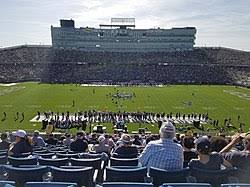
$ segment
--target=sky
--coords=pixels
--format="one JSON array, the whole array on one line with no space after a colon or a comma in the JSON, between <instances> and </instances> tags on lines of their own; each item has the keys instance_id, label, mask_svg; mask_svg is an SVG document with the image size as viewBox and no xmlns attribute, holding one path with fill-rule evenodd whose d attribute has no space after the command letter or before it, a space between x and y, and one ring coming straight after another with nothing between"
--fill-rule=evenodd
<instances>
[{"instance_id":1,"label":"sky","mask_svg":"<svg viewBox=\"0 0 250 187\"><path fill-rule=\"evenodd\" d=\"M59 26L59 19L74 19L76 27L82 27L86 26L93 27L99 27L99 23L110 23L110 18L115 17L131 17L136 18L136 28L158 28L156 27L166 28L192 26L197 27L196 46L219 46L245 50L250 52L250 0L0 0L0 48L5 47L26 44L36 44L51 45L51 40L50 25Z\"/></svg>"}]
</instances>

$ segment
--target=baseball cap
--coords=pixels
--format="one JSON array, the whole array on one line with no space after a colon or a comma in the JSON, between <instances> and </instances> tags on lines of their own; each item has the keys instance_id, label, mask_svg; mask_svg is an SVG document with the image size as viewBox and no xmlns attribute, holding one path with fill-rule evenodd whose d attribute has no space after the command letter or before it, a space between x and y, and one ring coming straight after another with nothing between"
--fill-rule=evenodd
<instances>
[{"instance_id":1,"label":"baseball cap","mask_svg":"<svg viewBox=\"0 0 250 187\"><path fill-rule=\"evenodd\" d=\"M125 134L123 134L120 140L122 143L129 144L131 139L129 135Z\"/></svg>"},{"instance_id":2,"label":"baseball cap","mask_svg":"<svg viewBox=\"0 0 250 187\"><path fill-rule=\"evenodd\" d=\"M163 122L160 129L160 133L170 133L168 132L172 133L175 133L175 129L174 125L170 122L169 121L167 122Z\"/></svg>"},{"instance_id":3,"label":"baseball cap","mask_svg":"<svg viewBox=\"0 0 250 187\"><path fill-rule=\"evenodd\" d=\"M98 141L101 142L105 141L105 137L103 136L99 136Z\"/></svg>"},{"instance_id":4,"label":"baseball cap","mask_svg":"<svg viewBox=\"0 0 250 187\"><path fill-rule=\"evenodd\" d=\"M12 134L15 136L23 138L27 135L26 131L22 130L16 130L18 131L14 131Z\"/></svg>"},{"instance_id":5,"label":"baseball cap","mask_svg":"<svg viewBox=\"0 0 250 187\"><path fill-rule=\"evenodd\" d=\"M195 141L196 147L199 152L208 152L210 149L210 142L208 138L206 137L201 137L199 138Z\"/></svg>"}]
</instances>

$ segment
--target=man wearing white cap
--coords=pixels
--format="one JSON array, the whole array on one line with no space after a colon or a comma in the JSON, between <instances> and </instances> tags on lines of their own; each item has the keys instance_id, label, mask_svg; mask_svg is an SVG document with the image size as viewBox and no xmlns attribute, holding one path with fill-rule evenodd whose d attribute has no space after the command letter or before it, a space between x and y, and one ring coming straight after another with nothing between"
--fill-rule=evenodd
<instances>
[{"instance_id":1,"label":"man wearing white cap","mask_svg":"<svg viewBox=\"0 0 250 187\"><path fill-rule=\"evenodd\" d=\"M163 123L159 131L160 135L160 140L152 141L148 143L144 150L139 157L139 161L142 165L143 166L147 166L148 168L153 167L164 169L170 171L178 170L183 168L183 150L182 146L174 142L173 140L175 136L175 128L171 122L163 122Z\"/></svg>"},{"instance_id":2,"label":"man wearing white cap","mask_svg":"<svg viewBox=\"0 0 250 187\"><path fill-rule=\"evenodd\" d=\"M32 149L31 142L26 133L26 131L22 130L18 130L14 132L13 131L12 135L15 136L15 141L11 146L10 144L9 154L12 155L19 155L23 153L27 153L32 152Z\"/></svg>"}]
</instances>

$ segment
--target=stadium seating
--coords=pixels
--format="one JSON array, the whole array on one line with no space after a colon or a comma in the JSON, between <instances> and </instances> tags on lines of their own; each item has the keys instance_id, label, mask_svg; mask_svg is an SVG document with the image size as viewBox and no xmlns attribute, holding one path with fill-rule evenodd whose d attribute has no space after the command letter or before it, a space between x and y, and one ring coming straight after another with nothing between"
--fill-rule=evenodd
<instances>
[{"instance_id":1,"label":"stadium seating","mask_svg":"<svg viewBox=\"0 0 250 187\"><path fill-rule=\"evenodd\" d=\"M27 158L18 158L9 156L8 158L9 164L13 166L26 165L37 165L37 158L33 157L29 158L25 157Z\"/></svg>"},{"instance_id":2,"label":"stadium seating","mask_svg":"<svg viewBox=\"0 0 250 187\"><path fill-rule=\"evenodd\" d=\"M79 155L76 153L70 153L72 154L66 153L68 154L60 153L56 153L57 158L79 158Z\"/></svg>"},{"instance_id":3,"label":"stadium seating","mask_svg":"<svg viewBox=\"0 0 250 187\"><path fill-rule=\"evenodd\" d=\"M123 168L107 167L106 170L106 182L144 182L146 178L147 170L147 168L145 167L138 168L140 167L132 168Z\"/></svg>"},{"instance_id":4,"label":"stadium seating","mask_svg":"<svg viewBox=\"0 0 250 187\"><path fill-rule=\"evenodd\" d=\"M25 187L76 187L77 185L76 183L72 183L58 182L26 182Z\"/></svg>"},{"instance_id":5,"label":"stadium seating","mask_svg":"<svg viewBox=\"0 0 250 187\"><path fill-rule=\"evenodd\" d=\"M3 156L0 156L0 164L6 164L8 160L8 159L7 155Z\"/></svg>"},{"instance_id":6,"label":"stadium seating","mask_svg":"<svg viewBox=\"0 0 250 187\"><path fill-rule=\"evenodd\" d=\"M207 183L166 183L160 186L161 187L211 187L211 185Z\"/></svg>"},{"instance_id":7,"label":"stadium seating","mask_svg":"<svg viewBox=\"0 0 250 187\"><path fill-rule=\"evenodd\" d=\"M250 184L236 183L238 184L221 184L221 187L250 187Z\"/></svg>"},{"instance_id":8,"label":"stadium seating","mask_svg":"<svg viewBox=\"0 0 250 187\"><path fill-rule=\"evenodd\" d=\"M190 174L190 170L188 168L182 169L184 170L172 171L168 171L156 168L151 167L149 172L149 176L152 178L154 186L159 186L163 184L164 183L184 183L188 181L188 177Z\"/></svg>"},{"instance_id":9,"label":"stadium seating","mask_svg":"<svg viewBox=\"0 0 250 187\"><path fill-rule=\"evenodd\" d=\"M191 171L191 175L196 178L196 181L200 183L209 183L213 186L219 186L224 183L228 183L229 182L229 178L234 175L237 170L236 169L232 169L216 170L205 170L196 168L192 168Z\"/></svg>"},{"instance_id":10,"label":"stadium seating","mask_svg":"<svg viewBox=\"0 0 250 187\"><path fill-rule=\"evenodd\" d=\"M117 158L111 157L110 160L110 165L111 167L116 166L138 166L138 158L130 158L126 159L122 158Z\"/></svg>"},{"instance_id":11,"label":"stadium seating","mask_svg":"<svg viewBox=\"0 0 250 187\"><path fill-rule=\"evenodd\" d=\"M56 166L58 167L68 165L68 158L51 159L48 158L38 158L39 165L52 166Z\"/></svg>"},{"instance_id":12,"label":"stadium seating","mask_svg":"<svg viewBox=\"0 0 250 187\"><path fill-rule=\"evenodd\" d=\"M53 177L53 181L56 182L74 182L78 184L78 187L84 186L89 187L94 187L93 177L94 171L95 170L91 167L79 168L70 168L68 167L67 169L63 168L51 167L51 172Z\"/></svg>"},{"instance_id":13,"label":"stadium seating","mask_svg":"<svg viewBox=\"0 0 250 187\"><path fill-rule=\"evenodd\" d=\"M15 182L13 181L0 181L0 187L15 187Z\"/></svg>"},{"instance_id":14,"label":"stadium seating","mask_svg":"<svg viewBox=\"0 0 250 187\"><path fill-rule=\"evenodd\" d=\"M135 183L119 182L107 182L103 183L102 187L153 187L153 185L149 183Z\"/></svg>"},{"instance_id":15,"label":"stadium seating","mask_svg":"<svg viewBox=\"0 0 250 187\"><path fill-rule=\"evenodd\" d=\"M27 168L23 167L19 167L5 166L5 169L8 174L8 179L16 182L16 186L19 187L20 187L24 186L25 182L29 182L33 181L36 182L43 181L43 178L48 171L48 167L44 166L38 167L29 167Z\"/></svg>"},{"instance_id":16,"label":"stadium seating","mask_svg":"<svg viewBox=\"0 0 250 187\"><path fill-rule=\"evenodd\" d=\"M35 153L33 154L43 158L51 158L56 154L52 153Z\"/></svg>"}]
</instances>

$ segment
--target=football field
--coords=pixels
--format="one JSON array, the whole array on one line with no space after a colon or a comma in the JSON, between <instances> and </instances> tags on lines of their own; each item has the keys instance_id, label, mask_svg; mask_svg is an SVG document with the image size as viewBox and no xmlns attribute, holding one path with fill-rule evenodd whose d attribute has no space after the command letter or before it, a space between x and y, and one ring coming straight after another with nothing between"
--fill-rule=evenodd
<instances>
[{"instance_id":1,"label":"football field","mask_svg":"<svg viewBox=\"0 0 250 187\"><path fill-rule=\"evenodd\" d=\"M219 120L219 125L223 125L225 119L231 119L232 125L238 127L240 122L244 124L244 129L248 131L250 126L250 90L245 88L230 86L184 85L157 86L153 87L140 87L136 86L126 87L102 86L92 86L69 84L44 84L28 82L27 83L7 84L0 84L0 131L10 131L18 129L25 129L29 131L42 128L40 123L29 122L36 116L38 110L42 113L45 111L62 112L66 113L68 111L72 114L79 111L91 110L102 111L128 111L135 112L140 111L173 113L174 115L178 112L182 114L201 113L208 113L209 118L215 120ZM154 133L157 132L157 125L151 124L147 124L148 129ZM138 124L127 124L130 131L138 128ZM108 131L111 131L111 124L106 124Z\"/></svg>"}]
</instances>

